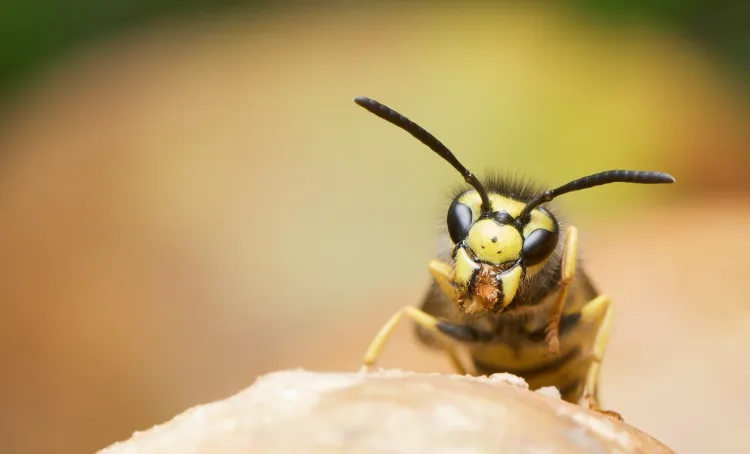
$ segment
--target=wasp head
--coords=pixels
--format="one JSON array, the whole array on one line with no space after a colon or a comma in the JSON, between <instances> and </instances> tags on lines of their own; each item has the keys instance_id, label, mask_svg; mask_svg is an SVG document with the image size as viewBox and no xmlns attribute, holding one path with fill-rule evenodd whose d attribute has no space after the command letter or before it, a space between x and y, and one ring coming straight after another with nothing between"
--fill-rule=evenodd
<instances>
[{"instance_id":1,"label":"wasp head","mask_svg":"<svg viewBox=\"0 0 750 454\"><path fill-rule=\"evenodd\" d=\"M448 232L453 243L454 280L457 290L455 298L457 304L467 313L500 312L512 302L523 280L528 274L532 274L552 256L559 242L559 225L552 213L541 207L529 211L528 215L522 217L526 206L523 202L495 193L489 193L490 209L484 210L481 197L475 189L462 194L453 201L448 211L447 220Z\"/></svg>"}]
</instances>

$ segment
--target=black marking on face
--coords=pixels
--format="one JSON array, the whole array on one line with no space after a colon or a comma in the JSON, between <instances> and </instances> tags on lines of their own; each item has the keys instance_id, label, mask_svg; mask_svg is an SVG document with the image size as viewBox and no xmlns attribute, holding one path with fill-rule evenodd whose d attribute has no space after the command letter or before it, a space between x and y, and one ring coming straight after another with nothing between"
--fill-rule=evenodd
<instances>
[{"instance_id":1,"label":"black marking on face","mask_svg":"<svg viewBox=\"0 0 750 454\"><path fill-rule=\"evenodd\" d=\"M497 303L495 307L497 308L501 307L504 301L505 297L502 278L501 280L500 275L499 273L497 276L497 286L498 292Z\"/></svg>"},{"instance_id":2,"label":"black marking on face","mask_svg":"<svg viewBox=\"0 0 750 454\"><path fill-rule=\"evenodd\" d=\"M493 213L492 218L497 222L502 225L514 225L515 219L506 211L501 211Z\"/></svg>"},{"instance_id":3,"label":"black marking on face","mask_svg":"<svg viewBox=\"0 0 750 454\"><path fill-rule=\"evenodd\" d=\"M481 268L474 269L469 280L467 284L467 291L466 295L468 296L474 294L477 277Z\"/></svg>"}]
</instances>

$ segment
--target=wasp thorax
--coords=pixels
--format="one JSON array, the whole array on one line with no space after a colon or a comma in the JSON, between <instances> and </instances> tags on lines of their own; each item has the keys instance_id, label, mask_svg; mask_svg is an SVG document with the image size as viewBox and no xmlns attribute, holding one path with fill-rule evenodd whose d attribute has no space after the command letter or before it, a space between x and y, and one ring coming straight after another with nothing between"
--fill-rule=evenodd
<instances>
[{"instance_id":1,"label":"wasp thorax","mask_svg":"<svg viewBox=\"0 0 750 454\"><path fill-rule=\"evenodd\" d=\"M499 265L510 261L514 261L518 259L523 247L523 238L518 230L513 226L500 224L492 219L482 219L473 224L466 239L466 244L477 259L481 261L494 265Z\"/></svg>"}]
</instances>

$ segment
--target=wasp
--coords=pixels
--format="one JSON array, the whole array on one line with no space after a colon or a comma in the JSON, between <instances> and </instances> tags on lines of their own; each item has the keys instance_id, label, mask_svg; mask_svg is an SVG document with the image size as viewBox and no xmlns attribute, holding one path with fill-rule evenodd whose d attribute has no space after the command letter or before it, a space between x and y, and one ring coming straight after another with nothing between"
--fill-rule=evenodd
<instances>
[{"instance_id":1,"label":"wasp","mask_svg":"<svg viewBox=\"0 0 750 454\"><path fill-rule=\"evenodd\" d=\"M615 182L649 184L675 183L675 179L667 173L629 170L609 170L576 179L553 189L546 190L528 181L513 177L491 175L482 182L460 162L448 148L429 132L396 111L370 98L356 97L354 103L409 133L453 166L463 177L466 184L456 190L447 212L447 218L442 235L444 245L428 266L433 280L419 307L410 304L397 311L383 326L369 345L364 357L364 368L369 369L377 362L395 328L405 317L413 321L417 338L429 348L444 350L458 374L489 375L496 373L510 373L524 378L532 390L554 385L564 400L621 419L618 413L603 409L600 404L599 381L601 365L612 327L612 299L599 291L579 262L577 228L572 225L565 226L550 201L565 194Z\"/></svg>"}]
</instances>

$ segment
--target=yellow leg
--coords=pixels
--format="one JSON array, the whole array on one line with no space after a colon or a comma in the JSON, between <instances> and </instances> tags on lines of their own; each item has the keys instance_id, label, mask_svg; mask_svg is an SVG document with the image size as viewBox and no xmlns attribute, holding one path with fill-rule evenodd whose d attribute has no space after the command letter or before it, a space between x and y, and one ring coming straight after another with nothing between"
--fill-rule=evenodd
<instances>
[{"instance_id":1,"label":"yellow leg","mask_svg":"<svg viewBox=\"0 0 750 454\"><path fill-rule=\"evenodd\" d=\"M431 260L429 263L429 269L444 294L449 297L451 301L455 300L456 287L453 281L453 271L450 265L439 260Z\"/></svg>"},{"instance_id":2,"label":"yellow leg","mask_svg":"<svg viewBox=\"0 0 750 454\"><path fill-rule=\"evenodd\" d=\"M565 246L563 250L561 278L561 287L554 306L553 307L551 316L545 330L546 340L550 354L557 354L559 351L559 325L560 321L568 294L569 288L575 274L575 268L577 260L577 248L578 242L577 229L573 226L569 226L566 231Z\"/></svg>"},{"instance_id":3,"label":"yellow leg","mask_svg":"<svg viewBox=\"0 0 750 454\"><path fill-rule=\"evenodd\" d=\"M378 359L382 353L388 340L396 327L403 318L406 315L419 325L427 329L436 335L443 342L443 346L457 372L462 375L466 375L466 371L452 346L447 341L442 338L441 334L437 328L438 320L432 316L413 306L406 306L393 315L387 323L379 331L366 352L364 359L364 364L365 368L371 367Z\"/></svg>"},{"instance_id":4,"label":"yellow leg","mask_svg":"<svg viewBox=\"0 0 750 454\"><path fill-rule=\"evenodd\" d=\"M592 355L592 363L588 372L584 390L583 399L587 402L589 409L606 414L620 420L624 419L617 412L601 409L598 387L602 360L610 337L613 321L613 313L611 300L608 297L601 295L586 305L582 311L581 321L584 323L599 323L599 327L594 343Z\"/></svg>"}]
</instances>

